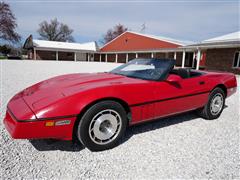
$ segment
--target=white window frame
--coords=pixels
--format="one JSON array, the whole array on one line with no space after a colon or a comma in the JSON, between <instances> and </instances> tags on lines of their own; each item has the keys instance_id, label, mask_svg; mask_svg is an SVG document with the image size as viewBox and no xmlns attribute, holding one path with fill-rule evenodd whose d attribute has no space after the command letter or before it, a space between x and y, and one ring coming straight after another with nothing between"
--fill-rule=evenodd
<instances>
[{"instance_id":1,"label":"white window frame","mask_svg":"<svg viewBox=\"0 0 240 180\"><path fill-rule=\"evenodd\" d=\"M232 68L240 68L240 51L236 51L234 55L232 66ZM235 58L237 52L238 54L237 64L238 65L234 66L235 62Z\"/></svg>"}]
</instances>

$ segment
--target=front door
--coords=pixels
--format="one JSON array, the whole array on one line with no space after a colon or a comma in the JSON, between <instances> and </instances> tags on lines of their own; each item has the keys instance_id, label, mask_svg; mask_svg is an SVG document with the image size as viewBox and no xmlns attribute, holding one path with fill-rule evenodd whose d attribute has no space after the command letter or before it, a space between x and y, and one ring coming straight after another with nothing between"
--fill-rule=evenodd
<instances>
[{"instance_id":1,"label":"front door","mask_svg":"<svg viewBox=\"0 0 240 180\"><path fill-rule=\"evenodd\" d=\"M169 82L165 81L161 82L156 82L155 85L155 98L156 100L154 105L155 109L155 118L157 118L171 115L191 110L204 106L207 101L209 92L206 92L206 86L205 82L201 76L197 77L194 77L185 79L181 79L179 82Z\"/></svg>"}]
</instances>

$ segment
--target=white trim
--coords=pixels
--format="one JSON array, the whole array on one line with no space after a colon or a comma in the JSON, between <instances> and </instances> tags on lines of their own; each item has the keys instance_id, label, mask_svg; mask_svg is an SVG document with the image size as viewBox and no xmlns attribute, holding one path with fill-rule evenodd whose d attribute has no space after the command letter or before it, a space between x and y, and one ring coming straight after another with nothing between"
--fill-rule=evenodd
<instances>
[{"instance_id":1,"label":"white trim","mask_svg":"<svg viewBox=\"0 0 240 180\"><path fill-rule=\"evenodd\" d=\"M93 51L93 52L97 51L97 49L96 42L80 43L82 44L78 43L61 42L55 41L39 40L33 39L33 46L39 48L56 49L54 50L61 49L67 51L71 50L74 51L82 50L85 51Z\"/></svg>"},{"instance_id":2,"label":"white trim","mask_svg":"<svg viewBox=\"0 0 240 180\"><path fill-rule=\"evenodd\" d=\"M98 54L100 55L100 63L102 61L101 56L102 58L102 54Z\"/></svg>"},{"instance_id":3,"label":"white trim","mask_svg":"<svg viewBox=\"0 0 240 180\"><path fill-rule=\"evenodd\" d=\"M59 60L58 55L58 51L56 51L56 61L58 61Z\"/></svg>"},{"instance_id":4,"label":"white trim","mask_svg":"<svg viewBox=\"0 0 240 180\"><path fill-rule=\"evenodd\" d=\"M75 62L77 58L76 57L76 52L74 52L74 60Z\"/></svg>"},{"instance_id":5,"label":"white trim","mask_svg":"<svg viewBox=\"0 0 240 180\"><path fill-rule=\"evenodd\" d=\"M192 68L194 68L195 62L195 52L193 52L193 59Z\"/></svg>"},{"instance_id":6,"label":"white trim","mask_svg":"<svg viewBox=\"0 0 240 180\"><path fill-rule=\"evenodd\" d=\"M128 53L126 53L126 61L127 63L129 59L128 58Z\"/></svg>"},{"instance_id":7,"label":"white trim","mask_svg":"<svg viewBox=\"0 0 240 180\"><path fill-rule=\"evenodd\" d=\"M223 44L217 43L211 44L207 44L203 43L205 44L197 44L183 47L186 49L199 49L197 48L205 49L209 49L224 48L233 48L238 47L236 48L240 47L240 43L229 43L231 44L225 43L221 43ZM181 49L180 47L179 49Z\"/></svg>"},{"instance_id":8,"label":"white trim","mask_svg":"<svg viewBox=\"0 0 240 180\"><path fill-rule=\"evenodd\" d=\"M33 59L36 60L36 48L33 48L34 53L33 54Z\"/></svg>"},{"instance_id":9,"label":"white trim","mask_svg":"<svg viewBox=\"0 0 240 180\"><path fill-rule=\"evenodd\" d=\"M199 70L199 66L201 57L201 52L199 48L197 54L197 59L196 70Z\"/></svg>"},{"instance_id":10,"label":"white trim","mask_svg":"<svg viewBox=\"0 0 240 180\"><path fill-rule=\"evenodd\" d=\"M157 49L141 50L125 51L109 51L95 52L97 53L106 54L104 53L112 54L119 53L117 54L133 53L151 53L151 52L155 53L164 52L162 53L169 52L183 52L185 50L187 52L192 52L196 49L191 50L193 49L174 48L165 48L167 49L163 48L165 49Z\"/></svg>"},{"instance_id":11,"label":"white trim","mask_svg":"<svg viewBox=\"0 0 240 180\"><path fill-rule=\"evenodd\" d=\"M116 54L115 57L115 61L117 64L118 60L118 54Z\"/></svg>"},{"instance_id":12,"label":"white trim","mask_svg":"<svg viewBox=\"0 0 240 180\"><path fill-rule=\"evenodd\" d=\"M105 58L105 62L108 62L108 57L106 53Z\"/></svg>"},{"instance_id":13,"label":"white trim","mask_svg":"<svg viewBox=\"0 0 240 180\"><path fill-rule=\"evenodd\" d=\"M177 56L177 52L174 52L174 58L176 61Z\"/></svg>"},{"instance_id":14,"label":"white trim","mask_svg":"<svg viewBox=\"0 0 240 180\"><path fill-rule=\"evenodd\" d=\"M37 50L46 51L51 51L66 52L71 52L86 53L97 53L99 52L87 50L81 50L67 49L53 48L38 47L33 47Z\"/></svg>"},{"instance_id":15,"label":"white trim","mask_svg":"<svg viewBox=\"0 0 240 180\"><path fill-rule=\"evenodd\" d=\"M182 61L182 66L180 67L184 68L185 66L185 56L186 52L184 51L183 50Z\"/></svg>"}]
</instances>

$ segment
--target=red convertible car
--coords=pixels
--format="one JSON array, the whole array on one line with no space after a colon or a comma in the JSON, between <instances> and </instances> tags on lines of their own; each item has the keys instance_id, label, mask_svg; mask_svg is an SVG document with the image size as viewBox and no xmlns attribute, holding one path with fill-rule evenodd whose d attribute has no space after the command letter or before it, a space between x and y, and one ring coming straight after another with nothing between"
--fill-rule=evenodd
<instances>
[{"instance_id":1,"label":"red convertible car","mask_svg":"<svg viewBox=\"0 0 240 180\"><path fill-rule=\"evenodd\" d=\"M197 110L200 116L206 119L215 119L219 117L223 110L225 102L225 98L236 92L237 84L234 74L200 71L181 68L174 69L175 60L169 59L135 59L107 73L99 73L73 74L58 76L38 83L16 94L8 103L7 108L6 116L4 120L5 127L13 138L20 139L52 138L66 140L71 140L75 137L85 146L93 151L98 151L112 148L117 145L119 140L123 135L127 126L181 113L193 110Z\"/></svg>"}]
</instances>

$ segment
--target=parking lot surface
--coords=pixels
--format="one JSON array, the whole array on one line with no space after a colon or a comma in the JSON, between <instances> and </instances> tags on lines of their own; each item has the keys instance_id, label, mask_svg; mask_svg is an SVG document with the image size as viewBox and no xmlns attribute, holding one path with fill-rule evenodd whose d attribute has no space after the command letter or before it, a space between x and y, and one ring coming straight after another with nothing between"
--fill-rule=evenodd
<instances>
[{"instance_id":1,"label":"parking lot surface","mask_svg":"<svg viewBox=\"0 0 240 180\"><path fill-rule=\"evenodd\" d=\"M54 76L68 73L108 71L117 66L115 63L75 62L32 61L18 61L2 60L0 63L1 114L0 123L0 167L0 179L5 179L9 178L14 179L50 179L72 179L87 178L98 179L169 179L182 178L187 179L192 178L235 179L239 179L240 165L240 145L239 102L240 96L238 92L226 100L226 107L218 120L205 120L197 116L192 112L133 127L128 128L126 135L122 140L120 145L113 149L101 152L92 152L78 144L74 144L68 141L46 140L12 140L6 130L2 122L7 102L14 94L30 85ZM240 80L238 76L238 84Z\"/></svg>"}]
</instances>

